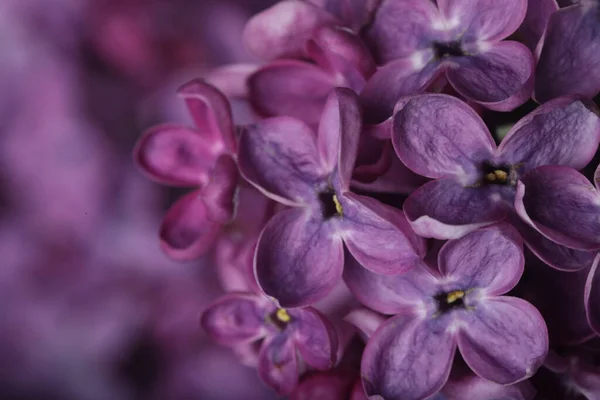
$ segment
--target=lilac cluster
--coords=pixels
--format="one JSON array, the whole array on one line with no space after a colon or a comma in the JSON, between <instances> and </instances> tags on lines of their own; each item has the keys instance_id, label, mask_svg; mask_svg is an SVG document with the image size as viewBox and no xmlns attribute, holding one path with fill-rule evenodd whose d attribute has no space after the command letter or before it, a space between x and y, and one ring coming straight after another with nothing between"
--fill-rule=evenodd
<instances>
[{"instance_id":1,"label":"lilac cluster","mask_svg":"<svg viewBox=\"0 0 600 400\"><path fill-rule=\"evenodd\" d=\"M600 113L592 98L600 92L600 1L585 0L560 8L554 0L283 0L252 18L246 25L242 39L260 63L226 66L179 89L196 126L162 125L149 130L139 141L134 156L144 172L159 183L196 189L178 200L165 215L160 231L161 247L179 261L211 255L227 294L208 307L201 317L201 326L215 341L231 347L244 364L256 367L262 380L279 394L296 399L467 399L600 398L600 366L596 336L600 333L600 170L596 156L600 142ZM250 105L254 113L238 123L230 103Z\"/></svg>"}]
</instances>

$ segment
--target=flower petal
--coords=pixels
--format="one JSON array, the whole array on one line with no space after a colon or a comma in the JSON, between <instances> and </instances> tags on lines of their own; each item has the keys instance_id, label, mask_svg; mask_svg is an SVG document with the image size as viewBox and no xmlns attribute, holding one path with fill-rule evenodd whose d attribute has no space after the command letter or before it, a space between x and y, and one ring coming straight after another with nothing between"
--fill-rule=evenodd
<instances>
[{"instance_id":1,"label":"flower petal","mask_svg":"<svg viewBox=\"0 0 600 400\"><path fill-rule=\"evenodd\" d=\"M541 39L551 15L559 9L559 7L556 0L528 0L527 11L525 19L517 31L517 35L522 42L533 52L535 52L537 45Z\"/></svg>"},{"instance_id":2,"label":"flower petal","mask_svg":"<svg viewBox=\"0 0 600 400\"><path fill-rule=\"evenodd\" d=\"M323 170L332 172L336 169L340 180L342 190L348 190L357 156L361 130L361 113L356 95L351 89L337 88L329 96L322 115L318 131L318 148Z\"/></svg>"},{"instance_id":3,"label":"flower petal","mask_svg":"<svg viewBox=\"0 0 600 400\"><path fill-rule=\"evenodd\" d=\"M269 339L266 339L260 351L259 357L258 370L259 377L269 386L282 396L290 394L298 385L299 371L295 348L291 339L286 334L279 334Z\"/></svg>"},{"instance_id":4,"label":"flower petal","mask_svg":"<svg viewBox=\"0 0 600 400\"><path fill-rule=\"evenodd\" d=\"M595 258L589 273L586 283L584 294L584 298L587 318L590 325L596 334L600 334L600 273L598 269L600 262L600 253Z\"/></svg>"},{"instance_id":5,"label":"flower petal","mask_svg":"<svg viewBox=\"0 0 600 400\"><path fill-rule=\"evenodd\" d=\"M508 0L499 2L495 0L438 0L437 2L440 12L451 25L461 27L462 38L466 42L485 41L498 41L507 37L513 33L521 24L525 17L527 9L527 0Z\"/></svg>"},{"instance_id":6,"label":"flower petal","mask_svg":"<svg viewBox=\"0 0 600 400\"><path fill-rule=\"evenodd\" d=\"M509 165L518 165L522 167L522 171L527 171L542 165L563 165L578 169L583 168L592 158L600 142L600 119L595 111L595 106L586 104L580 100L572 98L560 98L542 105L515 124L504 139L498 149L499 153L498 160Z\"/></svg>"},{"instance_id":7,"label":"flower petal","mask_svg":"<svg viewBox=\"0 0 600 400\"><path fill-rule=\"evenodd\" d=\"M425 184L411 194L404 203L404 212L415 232L420 236L441 239L455 239L481 227L501 221L505 218L505 209L501 202L495 200L491 189L483 187L465 187L452 178L436 180Z\"/></svg>"},{"instance_id":8,"label":"flower petal","mask_svg":"<svg viewBox=\"0 0 600 400\"><path fill-rule=\"evenodd\" d=\"M364 342L368 342L368 340L385 321L386 317L383 315L364 307L363 307L352 310L344 318L344 320L352 324L359 330L362 335Z\"/></svg>"},{"instance_id":9,"label":"flower petal","mask_svg":"<svg viewBox=\"0 0 600 400\"><path fill-rule=\"evenodd\" d=\"M139 167L152 179L163 184L187 187L202 186L208 182L218 151L214 143L208 142L196 132L183 126L171 125L159 125L148 130L139 140L134 150L134 158Z\"/></svg>"},{"instance_id":10,"label":"flower petal","mask_svg":"<svg viewBox=\"0 0 600 400\"><path fill-rule=\"evenodd\" d=\"M238 181L238 171L237 166L234 160L230 155L224 154L216 161L210 182L202 189L202 197L208 213L212 221L227 222L233 217L234 209L234 199Z\"/></svg>"},{"instance_id":11,"label":"flower petal","mask_svg":"<svg viewBox=\"0 0 600 400\"><path fill-rule=\"evenodd\" d=\"M305 378L303 377L302 381L295 391L290 395L290 400L346 400L348 392L352 383L349 376L332 373L320 373L310 375Z\"/></svg>"},{"instance_id":12,"label":"flower petal","mask_svg":"<svg viewBox=\"0 0 600 400\"><path fill-rule=\"evenodd\" d=\"M203 313L201 317L201 325L204 331L214 340L222 344L231 345L250 342L258 339L265 333L264 326L265 309L264 308L264 300L259 297L250 294L242 293L230 293L220 298L209 306Z\"/></svg>"},{"instance_id":13,"label":"flower petal","mask_svg":"<svg viewBox=\"0 0 600 400\"><path fill-rule=\"evenodd\" d=\"M238 160L240 171L246 180L253 184L268 197L288 205L297 205L311 201L316 196L314 184L323 174L320 169L317 151L317 139L309 127L300 121L286 117L278 117L261 121L255 125L248 126L241 134Z\"/></svg>"},{"instance_id":14,"label":"flower petal","mask_svg":"<svg viewBox=\"0 0 600 400\"><path fill-rule=\"evenodd\" d=\"M520 217L549 239L561 245L580 250L595 250L600 249L600 194L592 184L581 174L572 168L560 166L543 166L534 169L523 176L519 183L515 200L515 208Z\"/></svg>"},{"instance_id":15,"label":"flower petal","mask_svg":"<svg viewBox=\"0 0 600 400\"><path fill-rule=\"evenodd\" d=\"M563 8L552 15L549 20L545 35L544 42L536 69L535 99L541 103L564 95L577 94L587 98L593 98L600 90L600 71L597 67L600 62L600 51L598 51L598 44L600 40L600 25L598 21L598 5L585 6L581 5Z\"/></svg>"},{"instance_id":16,"label":"flower petal","mask_svg":"<svg viewBox=\"0 0 600 400\"><path fill-rule=\"evenodd\" d=\"M424 239L417 236L411 228L402 211L386 205L372 198L351 193L347 193L340 199L343 209L342 225L344 242L355 259L366 268L378 274L391 275L405 272L417 265L426 254L426 245Z\"/></svg>"},{"instance_id":17,"label":"flower petal","mask_svg":"<svg viewBox=\"0 0 600 400\"><path fill-rule=\"evenodd\" d=\"M198 258L212 248L220 233L222 228L222 223L211 220L209 216L200 191L194 191L184 196L171 206L164 217L160 229L161 247L169 257L178 260L190 260Z\"/></svg>"},{"instance_id":18,"label":"flower petal","mask_svg":"<svg viewBox=\"0 0 600 400\"><path fill-rule=\"evenodd\" d=\"M335 365L338 348L338 337L335 328L327 318L311 307L307 307L302 309L290 310L289 312L292 320L289 324L293 324L294 332L293 339L299 352L302 356L303 361L314 368L322 370L330 369Z\"/></svg>"},{"instance_id":19,"label":"flower petal","mask_svg":"<svg viewBox=\"0 0 600 400\"><path fill-rule=\"evenodd\" d=\"M548 333L544 320L537 309L527 302L515 297L504 296L488 299L479 303L473 312L461 313L462 325L458 335L458 346L465 361L471 369L481 377L502 384L512 384L532 376L542 364L548 351Z\"/></svg>"},{"instance_id":20,"label":"flower petal","mask_svg":"<svg viewBox=\"0 0 600 400\"><path fill-rule=\"evenodd\" d=\"M370 339L365 349L361 365L361 375L366 392L369 397L378 395L385 399L394 399L411 400L424 399L438 391L448 379L456 348L456 339L454 335L446 331L446 326L437 324L437 320L427 319L423 320L413 316L400 315L392 318L384 323Z\"/></svg>"},{"instance_id":21,"label":"flower petal","mask_svg":"<svg viewBox=\"0 0 600 400\"><path fill-rule=\"evenodd\" d=\"M396 152L405 165L417 173L430 178L438 178L451 175L472 177L478 174L478 165L482 162L490 159L495 149L495 144L489 130L476 112L465 103L454 97L442 94L425 94L409 97L398 103L393 119L392 140Z\"/></svg>"},{"instance_id":22,"label":"flower petal","mask_svg":"<svg viewBox=\"0 0 600 400\"><path fill-rule=\"evenodd\" d=\"M501 111L509 111L526 102L529 98L533 89L533 80L534 60L530 50L522 44L514 41L504 41L497 43L490 44L489 48L472 56L460 57L453 59L455 65L447 71L447 78L456 91L466 98L481 104L491 109Z\"/></svg>"},{"instance_id":23,"label":"flower petal","mask_svg":"<svg viewBox=\"0 0 600 400\"><path fill-rule=\"evenodd\" d=\"M249 98L254 108L261 114L267 116L287 116L299 119L311 125L316 125L319 119L327 97L330 92L336 85L334 77L331 73L318 66L303 61L291 60L277 60L263 67L249 77L248 81L249 89Z\"/></svg>"},{"instance_id":24,"label":"flower petal","mask_svg":"<svg viewBox=\"0 0 600 400\"><path fill-rule=\"evenodd\" d=\"M299 57L304 55L304 47L314 30L321 26L330 25L335 25L336 21L335 17L319 7L308 2L291 0L284 0L251 18L247 23L243 35L243 40L250 52L262 59L267 60L285 57Z\"/></svg>"},{"instance_id":25,"label":"flower petal","mask_svg":"<svg viewBox=\"0 0 600 400\"><path fill-rule=\"evenodd\" d=\"M448 241L441 249L438 256L438 266L442 274L448 279L463 283L465 288L477 288L484 291L488 295L498 295L503 294L514 288L519 281L523 272L525 263L521 238L517 231L508 224L500 226L492 226L472 232L459 239Z\"/></svg>"},{"instance_id":26,"label":"flower petal","mask_svg":"<svg viewBox=\"0 0 600 400\"><path fill-rule=\"evenodd\" d=\"M277 299L282 307L297 307L309 305L324 298L338 282L342 276L344 259L342 239L336 236L330 226L319 219L312 218L308 213L301 209L290 209L279 212L268 222L260 237L255 258L255 273L262 289L266 294Z\"/></svg>"},{"instance_id":27,"label":"flower petal","mask_svg":"<svg viewBox=\"0 0 600 400\"><path fill-rule=\"evenodd\" d=\"M442 390L446 400L462 400L466 399L473 400L533 400L537 391L529 381L519 383L514 385L501 385L484 379L476 375L463 376L459 379L455 379L451 376L449 380Z\"/></svg>"},{"instance_id":28,"label":"flower petal","mask_svg":"<svg viewBox=\"0 0 600 400\"><path fill-rule=\"evenodd\" d=\"M372 15L378 6L378 0L308 0L311 2L318 5L336 17L342 22L344 26L349 28L357 32L365 25L372 21Z\"/></svg>"},{"instance_id":29,"label":"flower petal","mask_svg":"<svg viewBox=\"0 0 600 400\"><path fill-rule=\"evenodd\" d=\"M206 137L210 142L222 144L228 152L234 152L236 148L234 136L234 127L231 108L227 98L216 88L200 79L196 79L182 86L178 91L179 96L185 100L191 115L195 122L202 136Z\"/></svg>"}]
</instances>

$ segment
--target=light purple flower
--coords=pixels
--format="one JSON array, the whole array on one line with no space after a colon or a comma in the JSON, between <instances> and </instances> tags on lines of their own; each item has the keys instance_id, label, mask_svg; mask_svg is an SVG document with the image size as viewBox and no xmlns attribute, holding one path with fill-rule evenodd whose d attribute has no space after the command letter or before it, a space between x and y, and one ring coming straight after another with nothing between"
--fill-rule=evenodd
<instances>
[{"instance_id":1,"label":"light purple flower","mask_svg":"<svg viewBox=\"0 0 600 400\"><path fill-rule=\"evenodd\" d=\"M515 213L513 205L516 200L519 215L541 233L559 244L584 250L596 248L600 243L594 231L596 224L593 219L580 226L582 218L587 218L595 209L593 197L581 184L569 186L569 193L577 194L573 201L561 195L566 192L556 189L562 182L560 175L544 173L544 184L540 185L538 172L529 172L540 166L557 165L581 169L592 159L600 141L600 121L594 107L575 99L560 98L541 106L515 124L498 148L480 117L462 101L446 95L425 94L406 98L401 101L393 118L392 141L399 158L412 170L424 176L435 179L412 193L404 204L404 210L414 230L422 236L443 239L457 238L479 227L503 220ZM588 205L586 209L576 210L560 215L578 198ZM558 218L554 223L547 218L550 213ZM558 228L556 222L567 225Z\"/></svg>"},{"instance_id":2,"label":"light purple flower","mask_svg":"<svg viewBox=\"0 0 600 400\"><path fill-rule=\"evenodd\" d=\"M225 345L238 345L262 340L258 357L258 371L262 380L282 395L289 394L297 386L302 364L298 358L298 354L302 357L302 361L310 366L320 370L330 369L335 365L338 343L335 328L322 314L310 307L299 309L287 309L278 308L264 296L240 293L230 293L219 299L204 312L201 319L201 325L211 338Z\"/></svg>"},{"instance_id":3,"label":"light purple flower","mask_svg":"<svg viewBox=\"0 0 600 400\"><path fill-rule=\"evenodd\" d=\"M242 175L270 198L291 207L276 214L267 224L260 237L255 258L255 273L264 292L278 300L282 307L296 307L311 304L324 298L341 278L344 264L344 244L355 258L368 268L378 273L390 275L408 271L425 255L424 241L412 232L402 212L368 197L357 195L348 190L356 157L361 126L361 116L356 96L351 90L338 88L331 95L326 103L317 134L302 122L288 117L270 118L247 128L240 137L239 165Z\"/></svg>"},{"instance_id":4,"label":"light purple flower","mask_svg":"<svg viewBox=\"0 0 600 400\"><path fill-rule=\"evenodd\" d=\"M531 51L536 55L536 48L539 42L542 37L547 24L552 14L560 8L555 0L528 0L527 11L525 19L517 31L516 34Z\"/></svg>"},{"instance_id":5,"label":"light purple flower","mask_svg":"<svg viewBox=\"0 0 600 400\"><path fill-rule=\"evenodd\" d=\"M363 355L361 374L368 396L380 395L387 400L409 400L424 399L440 390L447 381L457 346L469 367L480 377L504 385L512 384L532 376L542 363L548 350L548 333L542 316L530 303L516 297L502 296L516 285L523 273L524 261L519 234L511 227L507 225L486 228L471 233L460 239L448 241L440 250L438 258L439 273L427 267L416 267L404 276L386 277L374 274L355 263L346 267L345 280L357 298L366 305L382 313L396 315L381 325L370 339Z\"/></svg>"},{"instance_id":6,"label":"light purple flower","mask_svg":"<svg viewBox=\"0 0 600 400\"><path fill-rule=\"evenodd\" d=\"M584 0L576 4L559 10L550 17L543 40L543 45L535 73L536 80L534 98L541 103L565 95L576 94L589 98L593 97L600 92L600 71L597 67L600 62L600 3L596 0Z\"/></svg>"},{"instance_id":7,"label":"light purple flower","mask_svg":"<svg viewBox=\"0 0 600 400\"><path fill-rule=\"evenodd\" d=\"M367 117L379 122L390 115L394 104L399 97L421 91L443 74L456 91L467 99L494 110L507 111L521 105L530 97L533 86L534 61L531 52L521 43L501 40L512 34L520 25L526 14L527 0L496 1L492 0L438 0L437 5L427 0L383 0L376 13L368 34L370 48L374 49L377 61L384 65L370 80L360 96L367 108Z\"/></svg>"}]
</instances>

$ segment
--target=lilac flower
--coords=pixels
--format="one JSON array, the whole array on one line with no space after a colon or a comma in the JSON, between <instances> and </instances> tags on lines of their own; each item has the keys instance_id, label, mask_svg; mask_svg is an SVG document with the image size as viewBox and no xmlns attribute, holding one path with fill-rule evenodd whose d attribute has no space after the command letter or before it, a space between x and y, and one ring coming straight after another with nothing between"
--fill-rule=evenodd
<instances>
[{"instance_id":1,"label":"lilac flower","mask_svg":"<svg viewBox=\"0 0 600 400\"><path fill-rule=\"evenodd\" d=\"M550 17L543 40L543 45L535 73L536 80L534 97L537 101L544 102L563 95L576 94L591 98L600 92L600 72L597 67L600 62L600 3L596 0L583 0L576 4L562 9L556 12Z\"/></svg>"},{"instance_id":2,"label":"lilac flower","mask_svg":"<svg viewBox=\"0 0 600 400\"><path fill-rule=\"evenodd\" d=\"M225 97L213 87L199 80L188 83L178 91L185 100L197 126L197 130L177 125L160 125L152 128L141 137L134 151L135 160L142 170L152 179L160 183L176 186L200 188L179 199L170 209L165 216L160 228L161 245L167 254L174 258L183 260L197 258L209 249L219 235L222 225L231 218L233 210L233 196L237 183L237 168L232 156L236 148L230 106Z\"/></svg>"},{"instance_id":3,"label":"lilac flower","mask_svg":"<svg viewBox=\"0 0 600 400\"><path fill-rule=\"evenodd\" d=\"M537 392L528 381L522 381L513 385L502 385L482 378L476 375L471 374L458 378L450 378L442 390L444 400L462 400L466 399L473 400L488 400L492 399L511 400L533 400Z\"/></svg>"},{"instance_id":4,"label":"lilac flower","mask_svg":"<svg viewBox=\"0 0 600 400\"><path fill-rule=\"evenodd\" d=\"M384 0L378 8L368 34L370 48L374 49L377 61L384 65L367 84L361 98L367 107L367 116L371 119L381 121L390 115L394 104L399 97L421 91L442 74L460 95L491 109L503 111L510 110L524 103L530 96L533 86L534 61L531 52L521 43L501 40L512 34L520 25L526 14L527 0L498 1L486 0L441 0L435 3L427 0Z\"/></svg>"},{"instance_id":5,"label":"lilac flower","mask_svg":"<svg viewBox=\"0 0 600 400\"><path fill-rule=\"evenodd\" d=\"M547 396L545 398L559 398L562 400L594 400L600 397L600 369L585 361L591 359L588 349L581 349L572 354L562 356L551 350L544 364L549 373L543 370L535 380L541 396Z\"/></svg>"},{"instance_id":6,"label":"lilac flower","mask_svg":"<svg viewBox=\"0 0 600 400\"><path fill-rule=\"evenodd\" d=\"M526 17L516 33L517 35L523 42L535 55L536 47L542 37L550 16L560 8L555 0L528 0Z\"/></svg>"},{"instance_id":7,"label":"lilac flower","mask_svg":"<svg viewBox=\"0 0 600 400\"><path fill-rule=\"evenodd\" d=\"M361 130L361 118L355 93L347 89L338 88L331 95L326 103L317 134L301 121L286 117L268 119L246 129L240 137L239 165L242 175L270 198L291 207L278 213L267 223L258 242L255 260L255 272L262 291L278 300L283 307L296 307L311 304L325 297L341 278L344 264L344 242L352 255L367 268L382 274L397 274L411 269L424 254L424 241L412 232L401 211L385 205L371 198L354 194L348 190L358 148L358 141Z\"/></svg>"},{"instance_id":8,"label":"lilac flower","mask_svg":"<svg viewBox=\"0 0 600 400\"><path fill-rule=\"evenodd\" d=\"M356 264L346 266L345 280L357 298L366 305L379 312L396 315L381 325L369 340L362 359L361 374L368 396L379 395L388 400L400 399L405 400L424 399L440 390L448 378L457 345L468 366L480 377L504 385L515 383L532 376L542 363L548 350L548 334L543 318L533 306L522 299L501 295L513 289L523 273L524 261L519 234L507 225L486 228L469 234L460 239L448 241L440 250L438 258L439 273L425 266L415 268L404 276L386 277L374 274Z\"/></svg>"},{"instance_id":9,"label":"lilac flower","mask_svg":"<svg viewBox=\"0 0 600 400\"><path fill-rule=\"evenodd\" d=\"M318 373L310 376L302 381L302 382L290 396L290 400L367 400L360 380L350 374L334 373Z\"/></svg>"},{"instance_id":10,"label":"lilac flower","mask_svg":"<svg viewBox=\"0 0 600 400\"><path fill-rule=\"evenodd\" d=\"M262 340L258 361L258 371L262 380L282 395L289 394L297 386L302 364L298 358L297 353L301 355L303 361L314 368L323 370L332 368L336 361L337 345L337 335L332 324L316 310L310 307L299 309L288 309L278 308L265 297L241 293L230 293L218 300L202 314L201 325L211 338L225 345L237 345Z\"/></svg>"},{"instance_id":11,"label":"lilac flower","mask_svg":"<svg viewBox=\"0 0 600 400\"><path fill-rule=\"evenodd\" d=\"M393 118L392 141L399 158L413 171L435 180L427 183L411 194L404 204L404 210L413 228L419 235L441 239L457 238L479 227L503 220L514 214L513 205L516 200L519 214L539 232L562 245L585 250L598 248L598 236L593 233L595 224L593 220L579 227L580 220L590 215L595 208L590 204L586 210L571 210L568 214L572 221L558 214L555 223L548 221L548 213L566 211L571 203L561 203L563 191L555 189L565 181L553 173L541 186L535 173L524 180L524 176L538 166L549 165L561 165L581 169L592 159L600 141L600 120L594 110L581 101L568 98L557 99L540 107L519 121L497 147L481 118L462 101L446 95L427 94L409 97L401 101ZM569 190L576 192L582 190L580 186L572 186ZM557 228L556 221L567 225ZM520 200L523 192L526 199Z\"/></svg>"}]
</instances>

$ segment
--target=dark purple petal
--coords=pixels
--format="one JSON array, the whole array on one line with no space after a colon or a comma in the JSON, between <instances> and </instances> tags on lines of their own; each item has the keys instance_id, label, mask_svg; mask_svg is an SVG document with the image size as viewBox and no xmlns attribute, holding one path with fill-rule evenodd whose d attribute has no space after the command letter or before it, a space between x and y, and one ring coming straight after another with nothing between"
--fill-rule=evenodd
<instances>
[{"instance_id":1,"label":"dark purple petal","mask_svg":"<svg viewBox=\"0 0 600 400\"><path fill-rule=\"evenodd\" d=\"M472 56L460 57L451 60L456 64L447 70L447 78L456 91L469 100L482 104L488 108L500 111L509 111L526 102L529 98L533 89L533 82L532 78L534 67L534 60L530 50L522 44L514 41L505 41L492 44L488 48Z\"/></svg>"},{"instance_id":2,"label":"dark purple petal","mask_svg":"<svg viewBox=\"0 0 600 400\"><path fill-rule=\"evenodd\" d=\"M595 399L600 397L600 371L598 367L591 366L580 359L575 359L571 361L571 374L572 380L582 394L583 394L589 399Z\"/></svg>"},{"instance_id":3,"label":"dark purple petal","mask_svg":"<svg viewBox=\"0 0 600 400\"><path fill-rule=\"evenodd\" d=\"M572 168L560 166L543 166L534 169L523 176L518 185L515 201L515 208L520 217L549 239L561 245L580 250L595 250L600 249L600 194L592 184L581 174Z\"/></svg>"},{"instance_id":4,"label":"dark purple petal","mask_svg":"<svg viewBox=\"0 0 600 400\"><path fill-rule=\"evenodd\" d=\"M600 263L600 253L595 258L589 273L586 283L584 295L586 314L590 325L596 334L600 334L600 272L597 270Z\"/></svg>"},{"instance_id":5,"label":"dark purple petal","mask_svg":"<svg viewBox=\"0 0 600 400\"><path fill-rule=\"evenodd\" d=\"M429 1L399 0L383 0L378 8L373 21L367 33L367 39L379 63L383 64L399 58L409 57L421 50L429 49L433 40L438 37L441 33L435 28L442 25L442 20L433 2Z\"/></svg>"},{"instance_id":6,"label":"dark purple petal","mask_svg":"<svg viewBox=\"0 0 600 400\"><path fill-rule=\"evenodd\" d=\"M323 111L318 131L318 148L323 170L332 173L335 169L339 177L342 190L348 190L357 155L361 131L361 113L356 94L350 89L337 88L329 96Z\"/></svg>"},{"instance_id":7,"label":"dark purple petal","mask_svg":"<svg viewBox=\"0 0 600 400\"><path fill-rule=\"evenodd\" d=\"M320 219L312 217L309 212L302 209L290 209L279 212L268 222L260 237L255 258L255 272L260 285L266 294L277 299L282 307L297 307L309 305L324 298L334 287L342 276L344 259L343 242L334 232L331 226Z\"/></svg>"},{"instance_id":8,"label":"dark purple petal","mask_svg":"<svg viewBox=\"0 0 600 400\"><path fill-rule=\"evenodd\" d=\"M462 400L466 399L473 400L533 400L537 392L531 383L527 381L512 385L503 385L489 381L475 375L470 375L455 379L451 376L447 383L442 390L447 400Z\"/></svg>"},{"instance_id":9,"label":"dark purple petal","mask_svg":"<svg viewBox=\"0 0 600 400\"><path fill-rule=\"evenodd\" d=\"M343 209L343 213L341 226L343 239L348 249L355 259L366 268L378 274L393 275L405 272L420 263L426 252L426 246L425 241L414 233L402 211L384 204L372 198L351 193L347 193L340 199Z\"/></svg>"},{"instance_id":10,"label":"dark purple petal","mask_svg":"<svg viewBox=\"0 0 600 400\"><path fill-rule=\"evenodd\" d=\"M210 142L201 137L197 132L182 126L172 125L159 125L148 130L139 140L134 150L134 158L139 167L152 179L164 184L187 187L202 186L208 182L215 161L219 152L220 143L216 142Z\"/></svg>"},{"instance_id":11,"label":"dark purple petal","mask_svg":"<svg viewBox=\"0 0 600 400\"><path fill-rule=\"evenodd\" d=\"M322 370L330 369L335 365L338 348L338 337L335 329L331 322L316 310L310 307L300 309L288 311L292 319L290 323L290 328L294 328L293 339L299 352L302 356L303 361L314 368Z\"/></svg>"},{"instance_id":12,"label":"dark purple petal","mask_svg":"<svg viewBox=\"0 0 600 400\"><path fill-rule=\"evenodd\" d=\"M305 44L315 30L319 27L327 25L334 25L336 21L335 17L319 7L304 1L285 0L256 15L247 22L243 35L243 40L247 47L254 55L266 60L285 57L296 57L305 55Z\"/></svg>"},{"instance_id":13,"label":"dark purple petal","mask_svg":"<svg viewBox=\"0 0 600 400\"><path fill-rule=\"evenodd\" d=\"M282 396L290 394L298 384L299 372L296 351L292 340L286 334L279 334L271 338L266 339L260 351L259 357L258 370L259 377L269 386Z\"/></svg>"},{"instance_id":14,"label":"dark purple petal","mask_svg":"<svg viewBox=\"0 0 600 400\"><path fill-rule=\"evenodd\" d=\"M286 117L278 117L261 121L255 125L248 126L242 133L240 140L240 146L238 161L241 174L267 196L279 202L290 205L304 204L313 200L316 195L314 185L324 173L320 168L320 163L318 157L316 136L309 127L300 121Z\"/></svg>"},{"instance_id":15,"label":"dark purple petal","mask_svg":"<svg viewBox=\"0 0 600 400\"><path fill-rule=\"evenodd\" d=\"M311 2L320 6L327 11L338 18L342 22L344 26L349 28L358 33L362 27L371 21L372 15L378 6L378 0L308 0Z\"/></svg>"},{"instance_id":16,"label":"dark purple petal","mask_svg":"<svg viewBox=\"0 0 600 400\"><path fill-rule=\"evenodd\" d=\"M234 127L231 108L227 98L218 90L213 86L208 84L200 79L196 79L182 86L178 91L179 96L184 99L201 135L211 142L221 144L227 152L234 152L236 147L234 136Z\"/></svg>"},{"instance_id":17,"label":"dark purple petal","mask_svg":"<svg viewBox=\"0 0 600 400\"><path fill-rule=\"evenodd\" d=\"M427 183L412 193L404 203L403 207L406 216L415 232L421 236L439 239L455 239L481 227L501 221L505 218L505 208L501 201L497 200L493 188L479 187L465 187L452 178L437 180Z\"/></svg>"},{"instance_id":18,"label":"dark purple petal","mask_svg":"<svg viewBox=\"0 0 600 400\"><path fill-rule=\"evenodd\" d=\"M462 39L466 42L485 41L498 41L507 37L513 33L521 24L525 18L527 7L527 0L508 0L504 1L488 0L438 0L437 3L441 13L445 18L448 24L459 27Z\"/></svg>"},{"instance_id":19,"label":"dark purple petal","mask_svg":"<svg viewBox=\"0 0 600 400\"><path fill-rule=\"evenodd\" d=\"M442 94L422 94L401 100L397 105L393 121L392 140L396 152L405 165L419 174L432 178L437 178L453 175L463 179L471 179L478 174L478 166L482 161L489 160L495 149L495 143L485 124L473 109L457 98Z\"/></svg>"},{"instance_id":20,"label":"dark purple petal","mask_svg":"<svg viewBox=\"0 0 600 400\"><path fill-rule=\"evenodd\" d=\"M226 154L220 157L216 162L210 181L202 190L202 197L208 213L212 221L227 222L232 218L234 211L234 197L237 189L238 177L238 171L237 166L233 158Z\"/></svg>"},{"instance_id":21,"label":"dark purple petal","mask_svg":"<svg viewBox=\"0 0 600 400\"><path fill-rule=\"evenodd\" d=\"M347 400L347 396L351 382L349 382L349 377L341 374L329 373L319 373L310 375L302 380L302 381L295 391L290 395L290 400Z\"/></svg>"},{"instance_id":22,"label":"dark purple petal","mask_svg":"<svg viewBox=\"0 0 600 400\"><path fill-rule=\"evenodd\" d=\"M445 383L449 375L456 348L456 336L446 330L446 326L437 324L438 320L428 319L423 319L413 316L398 315L385 322L370 339L365 349L361 365L361 376L368 396L378 395L387 400L392 399L413 400L424 399L438 391Z\"/></svg>"},{"instance_id":23,"label":"dark purple petal","mask_svg":"<svg viewBox=\"0 0 600 400\"><path fill-rule=\"evenodd\" d=\"M249 98L253 106L261 115L270 116L285 116L294 117L312 125L316 125L328 95L336 85L335 78L331 73L318 66L303 61L291 60L277 60L260 69L249 77L248 81L249 91Z\"/></svg>"},{"instance_id":24,"label":"dark purple petal","mask_svg":"<svg viewBox=\"0 0 600 400\"><path fill-rule=\"evenodd\" d=\"M578 169L583 168L592 158L600 142L600 119L596 113L593 105L589 106L580 100L572 98L560 98L542 105L515 124L499 146L499 162L511 165L519 165L524 172L542 165L563 165Z\"/></svg>"},{"instance_id":25,"label":"dark purple petal","mask_svg":"<svg viewBox=\"0 0 600 400\"><path fill-rule=\"evenodd\" d=\"M462 326L458 335L458 346L464 359L471 369L481 377L502 384L512 384L532 376L542 364L548 351L548 332L543 318L537 309L524 300L514 297L503 296L503 297L490 298L478 303L473 311L461 314Z\"/></svg>"},{"instance_id":26,"label":"dark purple petal","mask_svg":"<svg viewBox=\"0 0 600 400\"><path fill-rule=\"evenodd\" d=\"M517 231L509 225L489 227L470 233L460 239L448 241L441 249L438 256L438 267L445 278L455 282L459 282L464 288L477 288L489 295L498 295L506 293L517 284L523 273L525 262L522 247L522 241Z\"/></svg>"},{"instance_id":27,"label":"dark purple petal","mask_svg":"<svg viewBox=\"0 0 600 400\"><path fill-rule=\"evenodd\" d=\"M572 94L578 94L588 98L594 97L600 90L600 71L597 67L600 63L600 51L598 51L598 44L600 40L600 16L599 9L597 3L578 6L567 7L556 12L550 17L545 35L544 42L537 66L536 73L535 97L537 101L544 102L562 96Z\"/></svg>"},{"instance_id":28,"label":"dark purple petal","mask_svg":"<svg viewBox=\"0 0 600 400\"><path fill-rule=\"evenodd\" d=\"M600 191L600 163L595 171L593 179L597 190Z\"/></svg>"},{"instance_id":29,"label":"dark purple petal","mask_svg":"<svg viewBox=\"0 0 600 400\"><path fill-rule=\"evenodd\" d=\"M543 34L551 15L560 8L555 0L528 0L527 13L525 19L517 31L517 35L532 52L535 52L537 45Z\"/></svg>"},{"instance_id":30,"label":"dark purple petal","mask_svg":"<svg viewBox=\"0 0 600 400\"><path fill-rule=\"evenodd\" d=\"M222 228L222 223L213 221L208 213L202 196L201 191L194 191L184 196L171 206L164 217L160 229L161 248L172 258L178 260L191 260L199 257L208 251L212 248L220 233Z\"/></svg>"},{"instance_id":31,"label":"dark purple petal","mask_svg":"<svg viewBox=\"0 0 600 400\"><path fill-rule=\"evenodd\" d=\"M244 293L231 293L222 297L208 307L201 316L201 326L206 333L214 340L225 345L233 345L250 342L258 339L265 335L266 331L264 328L265 308L265 300L257 296Z\"/></svg>"}]
</instances>

